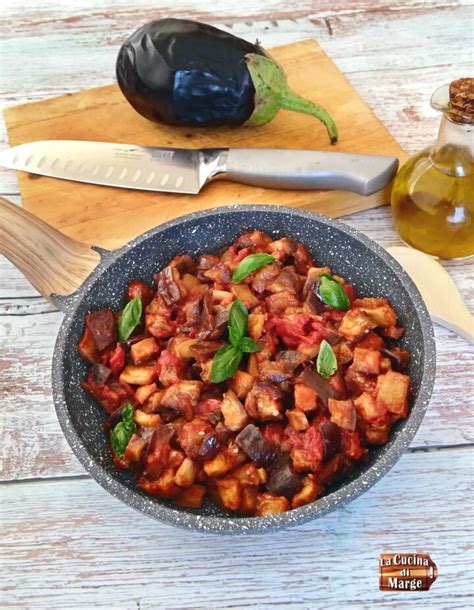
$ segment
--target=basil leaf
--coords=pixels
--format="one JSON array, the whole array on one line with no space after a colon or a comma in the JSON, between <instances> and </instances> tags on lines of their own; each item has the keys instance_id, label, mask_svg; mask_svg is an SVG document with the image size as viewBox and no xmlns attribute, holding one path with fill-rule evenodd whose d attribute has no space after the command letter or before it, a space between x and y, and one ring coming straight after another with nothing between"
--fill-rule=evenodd
<instances>
[{"instance_id":1,"label":"basil leaf","mask_svg":"<svg viewBox=\"0 0 474 610\"><path fill-rule=\"evenodd\" d=\"M239 365L242 358L242 351L233 345L226 345L221 347L215 355L212 361L211 372L211 381L214 383L219 383L234 375Z\"/></svg>"},{"instance_id":2,"label":"basil leaf","mask_svg":"<svg viewBox=\"0 0 474 610\"><path fill-rule=\"evenodd\" d=\"M260 351L261 347L258 343L251 338L249 337L243 337L240 341L238 345L238 347L242 352L247 353L252 353Z\"/></svg>"},{"instance_id":3,"label":"basil leaf","mask_svg":"<svg viewBox=\"0 0 474 610\"><path fill-rule=\"evenodd\" d=\"M119 458L122 458L129 441L136 429L136 425L134 421L134 407L130 404L126 404L121 411L122 419L114 428L111 434L111 443L114 451Z\"/></svg>"},{"instance_id":4,"label":"basil leaf","mask_svg":"<svg viewBox=\"0 0 474 610\"><path fill-rule=\"evenodd\" d=\"M328 274L321 274L318 292L319 298L326 304L336 309L343 310L347 310L350 305L350 300L342 285L336 280Z\"/></svg>"},{"instance_id":5,"label":"basil leaf","mask_svg":"<svg viewBox=\"0 0 474 610\"><path fill-rule=\"evenodd\" d=\"M240 341L245 335L247 330L248 312L242 302L238 298L232 305L229 312L228 327L229 340L231 344L237 347Z\"/></svg>"},{"instance_id":6,"label":"basil leaf","mask_svg":"<svg viewBox=\"0 0 474 610\"><path fill-rule=\"evenodd\" d=\"M119 342L123 342L128 339L141 320L142 312L142 303L141 298L137 297L127 303L119 318L118 325Z\"/></svg>"},{"instance_id":7,"label":"basil leaf","mask_svg":"<svg viewBox=\"0 0 474 610\"><path fill-rule=\"evenodd\" d=\"M267 264L275 262L275 258L269 254L261 253L256 253L247 256L241 261L233 272L232 281L234 283L239 283L254 271Z\"/></svg>"},{"instance_id":8,"label":"basil leaf","mask_svg":"<svg viewBox=\"0 0 474 610\"><path fill-rule=\"evenodd\" d=\"M336 357L332 348L330 344L324 339L321 343L319 353L318 353L316 365L317 371L321 377L325 378L325 379L330 377L336 372L338 367Z\"/></svg>"}]
</instances>

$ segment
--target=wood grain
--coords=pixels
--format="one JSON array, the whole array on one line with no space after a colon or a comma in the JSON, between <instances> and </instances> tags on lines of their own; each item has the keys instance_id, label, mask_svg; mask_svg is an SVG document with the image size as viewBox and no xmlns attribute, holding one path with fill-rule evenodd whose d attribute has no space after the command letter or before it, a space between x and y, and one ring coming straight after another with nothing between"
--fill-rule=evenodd
<instances>
[{"instance_id":1,"label":"wood grain","mask_svg":"<svg viewBox=\"0 0 474 610\"><path fill-rule=\"evenodd\" d=\"M72 239L42 221L37 217L0 196L0 253L10 260L32 284L42 296L49 299L53 295L69 295L76 291L100 262L100 255L85 244Z\"/></svg>"},{"instance_id":2,"label":"wood grain","mask_svg":"<svg viewBox=\"0 0 474 610\"><path fill-rule=\"evenodd\" d=\"M43 139L92 140L184 148L191 147L257 147L280 148L289 146L296 149L316 149L391 155L405 160L404 152L314 40L308 40L271 49L271 53L288 75L290 86L307 99L327 101L327 109L337 123L340 136L337 144L332 147L322 126L310 116L283 111L269 124L254 128L196 128L169 126L153 123L138 115L127 102L116 85L81 91L70 95L8 108L4 112L10 144L15 145ZM267 203L316 210L331 216L339 216L388 203L390 196L389 187L369 197L338 191L293 191L261 188L225 181L209 184L197 195L177 195L90 185L19 172L18 177L23 204L28 210L75 239L108 248L115 248L162 222L194 211L236 203Z\"/></svg>"},{"instance_id":3,"label":"wood grain","mask_svg":"<svg viewBox=\"0 0 474 610\"><path fill-rule=\"evenodd\" d=\"M384 606L398 608L467 608L473 586L468 567L473 559L469 536L472 526L469 514L472 503L469 492L472 454L469 449L408 453L375 487L346 507L309 524L287 531L247 537L227 537L180 531L157 523L121 504L90 480L20 483L5 486L1 542L4 567L0 575L4 588L4 604L32 608L138 608L142 610L160 608L183 609L266 608L345 608L370 609ZM439 567L439 578L428 593L383 593L378 590L378 556L380 552L428 552ZM440 481L450 481L445 493L435 493ZM449 516L445 509L449 493Z\"/></svg>"},{"instance_id":4,"label":"wood grain","mask_svg":"<svg viewBox=\"0 0 474 610\"><path fill-rule=\"evenodd\" d=\"M59 430L50 395L50 365L54 339L62 318L5 259L0 258L0 454L3 477L25 482L1 485L2 560L0 606L22 608L74 609L229 608L357 608L426 608L443 610L468 607L473 593L468 571L472 561L472 503L468 485L472 485L472 410L474 353L463 340L437 327L437 378L433 397L413 447L444 447L427 453L422 450L407 454L375 488L343 510L299 529L263 537L231 540L184 533L155 523L117 503L91 481L75 478L83 472ZM249 39L257 37L268 47L314 37L407 152L414 153L433 142L440 118L429 106L430 93L439 85L472 71L471 1L401 0L301 0L297 5L279 0L231 0L211 5L201 0L156 3L152 0L83 0L79 3L3 0L0 24L0 107L99 86L110 79L119 44L139 24L154 17L170 14L205 20ZM440 576L428 594L385 594L378 592L377 556L382 551L430 552L440 568ZM344 217L344 221L386 246L400 245L386 207ZM474 310L474 266L459 261L444 263L470 308ZM0 193L19 201L16 174L0 169ZM0 146L7 146L5 127L0 120Z\"/></svg>"},{"instance_id":5,"label":"wood grain","mask_svg":"<svg viewBox=\"0 0 474 610\"><path fill-rule=\"evenodd\" d=\"M5 439L0 445L0 480L6 480L54 477L84 473L83 469L74 456L65 441L56 418L50 390L51 361L57 330L62 319L62 314L52 311L35 312L36 304L17 314L11 309L1 317L0 332L0 374L3 385L2 396L3 404L15 404L14 408L0 410L0 438ZM472 407L468 398L470 381L468 374L474 360L474 350L463 340L441 327L436 327L436 337L438 350L436 383L430 405L421 427L412 444L414 448L433 447L470 444L474 442L474 432L472 426Z\"/></svg>"}]
</instances>

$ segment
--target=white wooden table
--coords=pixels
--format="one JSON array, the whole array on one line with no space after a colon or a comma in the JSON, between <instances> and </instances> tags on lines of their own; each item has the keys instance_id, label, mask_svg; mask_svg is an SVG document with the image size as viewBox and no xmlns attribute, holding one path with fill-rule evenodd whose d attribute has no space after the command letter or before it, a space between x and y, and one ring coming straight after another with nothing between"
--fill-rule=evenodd
<instances>
[{"instance_id":1,"label":"white wooden table","mask_svg":"<svg viewBox=\"0 0 474 610\"><path fill-rule=\"evenodd\" d=\"M272 608L372 608L385 607L465 608L472 593L472 553L473 395L473 353L466 342L447 331L436 327L438 358L436 386L427 415L409 451L383 480L349 506L303 527L270 535L234 538L188 533L156 523L114 500L86 475L62 436L51 400L50 367L54 341L62 316L33 289L7 261L0 258L0 455L2 462L0 606L10 608ZM415 0L369 1L300 0L296 2L235 0L223 2L152 0L1 0L0 103L5 106L111 82L119 43L139 24L160 16L184 16L210 22L249 39L259 38L267 47L314 36L409 153L432 143L440 118L429 107L429 97L436 86L472 72L472 2ZM380 552L428 552L439 566L439 577L429 593L383 593L378 590L378 556ZM387 207L346 217L344 221L386 246L398 244ZM472 264L453 262L445 264L472 309L474 300ZM15 172L0 171L0 194L19 202ZM2 147L8 145L2 124Z\"/></svg>"}]
</instances>

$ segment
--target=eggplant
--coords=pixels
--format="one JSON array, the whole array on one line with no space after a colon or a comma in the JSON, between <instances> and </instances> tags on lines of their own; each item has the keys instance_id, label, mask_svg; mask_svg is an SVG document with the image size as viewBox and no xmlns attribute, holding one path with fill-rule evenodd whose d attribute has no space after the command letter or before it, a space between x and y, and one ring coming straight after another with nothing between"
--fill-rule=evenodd
<instances>
[{"instance_id":1,"label":"eggplant","mask_svg":"<svg viewBox=\"0 0 474 610\"><path fill-rule=\"evenodd\" d=\"M268 480L266 487L269 491L279 496L284 496L289 500L302 488L302 483L300 479L291 469L291 459L287 452L279 452L271 464L268 468Z\"/></svg>"},{"instance_id":2,"label":"eggplant","mask_svg":"<svg viewBox=\"0 0 474 610\"><path fill-rule=\"evenodd\" d=\"M119 86L125 97L135 110L150 120L170 124L193 126L245 125L260 125L271 121L281 108L309 114L324 122L331 142L337 142L337 129L333 120L323 108L301 97L289 88L283 70L258 43L253 44L209 25L188 20L168 18L147 23L132 34L120 48L116 65L116 74Z\"/></svg>"},{"instance_id":3,"label":"eggplant","mask_svg":"<svg viewBox=\"0 0 474 610\"><path fill-rule=\"evenodd\" d=\"M276 453L256 426L252 424L248 424L242 431L240 431L235 440L238 446L256 463L257 467L268 467L273 461L275 459Z\"/></svg>"}]
</instances>

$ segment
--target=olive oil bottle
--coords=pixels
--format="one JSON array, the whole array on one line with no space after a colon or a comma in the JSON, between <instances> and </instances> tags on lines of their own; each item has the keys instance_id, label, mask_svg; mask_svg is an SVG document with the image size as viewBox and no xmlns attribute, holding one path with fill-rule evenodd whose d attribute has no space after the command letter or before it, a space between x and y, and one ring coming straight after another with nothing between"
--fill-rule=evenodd
<instances>
[{"instance_id":1,"label":"olive oil bottle","mask_svg":"<svg viewBox=\"0 0 474 610\"><path fill-rule=\"evenodd\" d=\"M464 258L474 255L474 78L463 78L441 87L435 92L431 100L432 107L444 113L435 145L410 158L401 169L395 180L392 192L392 209L395 226L401 237L408 245L442 259L453 259Z\"/></svg>"}]
</instances>

